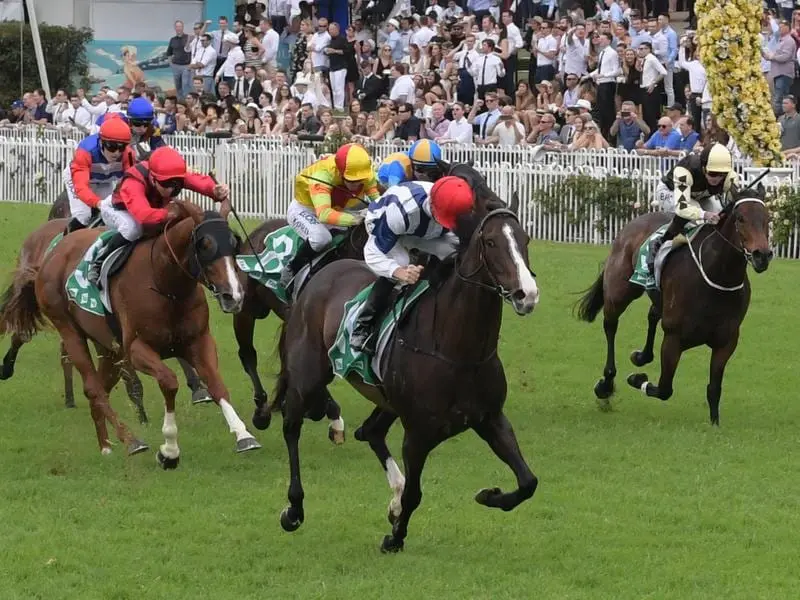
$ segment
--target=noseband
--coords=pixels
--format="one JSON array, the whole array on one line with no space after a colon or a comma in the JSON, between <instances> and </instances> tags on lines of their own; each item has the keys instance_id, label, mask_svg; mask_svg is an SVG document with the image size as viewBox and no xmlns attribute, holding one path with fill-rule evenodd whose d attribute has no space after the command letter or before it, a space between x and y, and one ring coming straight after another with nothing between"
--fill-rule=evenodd
<instances>
[{"instance_id":1,"label":"noseband","mask_svg":"<svg viewBox=\"0 0 800 600\"><path fill-rule=\"evenodd\" d=\"M511 293L503 288L487 265L485 257L485 240L483 236L483 231L486 224L492 218L505 215L511 217L519 224L519 219L515 212L507 208L500 208L491 211L481 220L476 231L479 244L479 263L477 268L469 274L462 274L457 257L455 264L455 270L456 274L463 282L487 289L500 296L506 301L511 301ZM485 269L493 285L488 285L472 278ZM531 274L535 277L535 275L531 270Z\"/></svg>"}]
</instances>

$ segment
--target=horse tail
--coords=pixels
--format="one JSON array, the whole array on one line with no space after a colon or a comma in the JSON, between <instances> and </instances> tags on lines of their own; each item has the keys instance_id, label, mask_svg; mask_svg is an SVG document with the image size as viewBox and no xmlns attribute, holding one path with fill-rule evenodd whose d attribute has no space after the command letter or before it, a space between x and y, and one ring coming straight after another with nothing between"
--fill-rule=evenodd
<instances>
[{"instance_id":1,"label":"horse tail","mask_svg":"<svg viewBox=\"0 0 800 600\"><path fill-rule=\"evenodd\" d=\"M280 361L280 371L277 378L276 387L274 395L274 399L270 407L270 412L277 412L282 410L289 384L289 376L287 366L287 326L289 319L288 310L284 317L284 320L281 325L278 346L278 353Z\"/></svg>"},{"instance_id":2,"label":"horse tail","mask_svg":"<svg viewBox=\"0 0 800 600\"><path fill-rule=\"evenodd\" d=\"M13 334L27 340L31 338L41 329L45 326L45 320L35 297L35 282L38 272L39 266L19 266L14 273L12 282L0 298L0 335Z\"/></svg>"},{"instance_id":3,"label":"horse tail","mask_svg":"<svg viewBox=\"0 0 800 600\"><path fill-rule=\"evenodd\" d=\"M577 315L579 319L588 322L593 322L604 305L604 287L603 283L604 275L604 269L599 275L591 287L584 291L584 295L580 299L577 304Z\"/></svg>"}]
</instances>

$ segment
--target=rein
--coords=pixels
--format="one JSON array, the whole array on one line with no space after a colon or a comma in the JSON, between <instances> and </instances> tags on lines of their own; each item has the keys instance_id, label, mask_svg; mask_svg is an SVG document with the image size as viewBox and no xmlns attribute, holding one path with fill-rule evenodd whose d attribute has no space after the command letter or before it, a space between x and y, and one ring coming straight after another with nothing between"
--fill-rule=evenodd
<instances>
[{"instance_id":1,"label":"rein","mask_svg":"<svg viewBox=\"0 0 800 600\"><path fill-rule=\"evenodd\" d=\"M740 284L733 286L723 286L712 281L705 271L702 262L702 252L704 244L713 236L707 236L700 244L698 251L696 253L691 242L688 244L690 254L696 265L705 283L712 288L721 291L731 292L741 290L744 286L744 279ZM720 237L734 249L742 254L744 259L748 262L752 260L752 253L745 249L741 244L738 246L720 232L718 228L714 228L714 233ZM730 218L734 218L733 213L738 206L745 203L757 203L763 206L765 205L764 201L756 198L744 198L735 202L731 210ZM741 241L741 235L739 231L738 224L735 224L735 230Z\"/></svg>"}]
</instances>

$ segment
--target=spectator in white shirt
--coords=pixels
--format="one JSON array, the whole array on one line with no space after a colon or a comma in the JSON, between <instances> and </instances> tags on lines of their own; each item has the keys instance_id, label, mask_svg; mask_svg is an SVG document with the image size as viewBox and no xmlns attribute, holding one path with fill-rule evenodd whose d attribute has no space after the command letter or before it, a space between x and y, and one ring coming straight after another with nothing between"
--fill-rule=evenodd
<instances>
[{"instance_id":1,"label":"spectator in white shirt","mask_svg":"<svg viewBox=\"0 0 800 600\"><path fill-rule=\"evenodd\" d=\"M448 0L448 5L444 12L445 19L451 20L455 19L460 20L464 13L463 9L456 3L456 0Z\"/></svg>"},{"instance_id":2,"label":"spectator in white shirt","mask_svg":"<svg viewBox=\"0 0 800 600\"><path fill-rule=\"evenodd\" d=\"M439 5L439 0L430 0L430 5L426 11L426 15L432 13L436 14L437 21L441 21L444 17L445 13L445 9Z\"/></svg>"},{"instance_id":3,"label":"spectator in white shirt","mask_svg":"<svg viewBox=\"0 0 800 600\"><path fill-rule=\"evenodd\" d=\"M503 25L505 27L508 46L508 57L505 62L505 66L508 76L506 79L506 94L512 97L516 86L516 77L518 66L517 51L525 46L519 29L514 23L514 13L509 10L504 10L501 16Z\"/></svg>"},{"instance_id":4,"label":"spectator in white shirt","mask_svg":"<svg viewBox=\"0 0 800 600\"><path fill-rule=\"evenodd\" d=\"M449 123L447 130L443 136L436 141L440 144L448 143L469 144L473 141L473 126L466 120L465 113L464 104L460 102L455 102L451 109L453 118Z\"/></svg>"},{"instance_id":5,"label":"spectator in white shirt","mask_svg":"<svg viewBox=\"0 0 800 600\"><path fill-rule=\"evenodd\" d=\"M214 75L216 64L216 53L211 44L212 39L210 34L203 34L201 37L201 43L196 48L192 56L192 62L188 67L195 70L195 75L203 78L203 88L206 93L212 94L214 90Z\"/></svg>"},{"instance_id":6,"label":"spectator in white shirt","mask_svg":"<svg viewBox=\"0 0 800 600\"><path fill-rule=\"evenodd\" d=\"M407 74L406 65L399 63L395 63L391 69L391 77L393 81L389 96L390 99L398 103L408 102L413 103L416 97L415 91L416 87L412 77Z\"/></svg>"},{"instance_id":7,"label":"spectator in white shirt","mask_svg":"<svg viewBox=\"0 0 800 600\"><path fill-rule=\"evenodd\" d=\"M236 68L237 65L244 64L245 60L245 56L243 51L240 46L240 41L239 36L229 30L225 35L222 42L223 46L227 48L227 56L217 71L215 78L217 82L221 81L225 81L233 88L235 78L237 77Z\"/></svg>"},{"instance_id":8,"label":"spectator in white shirt","mask_svg":"<svg viewBox=\"0 0 800 600\"><path fill-rule=\"evenodd\" d=\"M325 17L318 20L317 32L312 35L308 45L308 49L311 55L313 71L317 74L329 71L329 60L327 55L324 51L330 43L331 38L328 32L328 21Z\"/></svg>"},{"instance_id":9,"label":"spectator in white shirt","mask_svg":"<svg viewBox=\"0 0 800 600\"><path fill-rule=\"evenodd\" d=\"M587 58L590 42L586 35L586 29L584 24L579 23L568 31L565 37L564 48L564 72L576 74L581 77L587 73Z\"/></svg>"},{"instance_id":10,"label":"spectator in white shirt","mask_svg":"<svg viewBox=\"0 0 800 600\"><path fill-rule=\"evenodd\" d=\"M67 95L63 89L59 89L56 93L46 105L46 111L52 115L52 125L59 126L69 125L64 114L69 105Z\"/></svg>"},{"instance_id":11,"label":"spectator in white shirt","mask_svg":"<svg viewBox=\"0 0 800 600\"><path fill-rule=\"evenodd\" d=\"M488 136L479 142L482 144L491 144L495 143L499 146L507 147L520 145L525 143L525 130L523 126L515 115L514 107L509 105L502 107L501 112Z\"/></svg>"},{"instance_id":12,"label":"spectator in white shirt","mask_svg":"<svg viewBox=\"0 0 800 600\"><path fill-rule=\"evenodd\" d=\"M494 41L490 39L485 39L482 43L482 50L483 54L478 62L472 65L472 75L476 85L476 89L478 98L483 99L488 92L496 92L498 85L498 81L505 75L505 71L502 60L494 51L495 45Z\"/></svg>"},{"instance_id":13,"label":"spectator in white shirt","mask_svg":"<svg viewBox=\"0 0 800 600\"><path fill-rule=\"evenodd\" d=\"M217 54L215 69L220 70L228 55L229 50L231 47L230 43L226 44L226 37L228 33L231 33L228 28L229 23L227 17L223 15L219 17L218 22L219 29L215 30L211 32L212 38L212 46Z\"/></svg>"},{"instance_id":14,"label":"spectator in white shirt","mask_svg":"<svg viewBox=\"0 0 800 600\"><path fill-rule=\"evenodd\" d=\"M539 37L536 43L537 66L535 74L535 85L544 80L551 81L555 79L556 71L555 67L558 50L558 43L556 39L552 34L552 22L546 21L541 24Z\"/></svg>"},{"instance_id":15,"label":"spectator in white shirt","mask_svg":"<svg viewBox=\"0 0 800 600\"><path fill-rule=\"evenodd\" d=\"M642 118L652 131L656 131L661 112L663 87L662 83L667 70L652 52L652 45L648 42L642 42L638 49L639 56L642 61L642 70L640 86L642 90Z\"/></svg>"},{"instance_id":16,"label":"spectator in white shirt","mask_svg":"<svg viewBox=\"0 0 800 600\"><path fill-rule=\"evenodd\" d=\"M610 33L604 32L597 36L597 48L599 52L597 69L588 75L597 82L597 92L596 103L598 107L598 118L603 138L608 138L611 126L616 118L616 112L615 95L617 78L622 72L619 55L611 46L612 37Z\"/></svg>"},{"instance_id":17,"label":"spectator in white shirt","mask_svg":"<svg viewBox=\"0 0 800 600\"><path fill-rule=\"evenodd\" d=\"M496 20L491 15L487 15L482 18L481 25L482 28L480 32L475 33L476 41L480 47L484 40L489 39L493 41L496 46L499 40L499 36L495 31Z\"/></svg>"},{"instance_id":18,"label":"spectator in white shirt","mask_svg":"<svg viewBox=\"0 0 800 600\"><path fill-rule=\"evenodd\" d=\"M76 94L72 94L69 99L70 104L64 112L64 118L67 124L76 127L87 134L92 122L92 116L87 109L81 105L81 98Z\"/></svg>"},{"instance_id":19,"label":"spectator in white shirt","mask_svg":"<svg viewBox=\"0 0 800 600\"><path fill-rule=\"evenodd\" d=\"M473 105L467 120L478 128L478 132L474 137L476 142L486 138L500 116L499 98L496 92L488 92L485 99L487 111L477 116L477 111L483 107L483 101L476 98L473 103Z\"/></svg>"},{"instance_id":20,"label":"spectator in white shirt","mask_svg":"<svg viewBox=\"0 0 800 600\"><path fill-rule=\"evenodd\" d=\"M415 43L423 50L427 47L431 40L436 34L436 32L428 26L432 20L426 16L421 19L422 26L410 36L409 43Z\"/></svg>"},{"instance_id":21,"label":"spectator in white shirt","mask_svg":"<svg viewBox=\"0 0 800 600\"><path fill-rule=\"evenodd\" d=\"M263 35L261 42L263 49L263 64L269 67L277 68L277 56L279 47L280 39L278 32L273 29L272 24L270 20L263 19L261 22L261 28Z\"/></svg>"}]
</instances>

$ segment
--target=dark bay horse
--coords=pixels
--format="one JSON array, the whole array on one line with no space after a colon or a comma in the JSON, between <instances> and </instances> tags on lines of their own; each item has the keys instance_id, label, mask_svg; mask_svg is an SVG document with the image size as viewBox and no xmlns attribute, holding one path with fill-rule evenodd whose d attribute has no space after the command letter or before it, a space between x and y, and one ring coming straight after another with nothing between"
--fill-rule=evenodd
<instances>
[{"instance_id":1,"label":"dark bay horse","mask_svg":"<svg viewBox=\"0 0 800 600\"><path fill-rule=\"evenodd\" d=\"M176 468L179 458L174 404L179 382L175 375L163 362L163 358L180 357L186 360L208 384L209 392L220 407L230 429L236 435L238 452L260 448L231 405L228 392L219 373L216 345L209 332L209 309L202 286L210 288L224 312L235 312L241 308L243 293L236 272L233 258L237 243L225 220L217 212L207 212L188 202L174 201L169 207L175 217L157 237L139 241L124 266L109 282L111 300L121 339L117 339L107 319L84 311L68 299L64 284L100 232L89 229L73 232L57 245L39 268L19 275L17 280L26 298L34 288L36 303L19 312L17 319L36 329L45 316L55 326L75 366L81 374L102 454L111 452L106 423L110 423L130 454L142 452L148 447L135 438L108 403L108 395L119 378L119 366L124 356L136 369L155 377L164 396L166 410L162 430L165 440L156 457L163 468ZM87 347L88 338L103 348L96 371Z\"/></svg>"},{"instance_id":2,"label":"dark bay horse","mask_svg":"<svg viewBox=\"0 0 800 600\"><path fill-rule=\"evenodd\" d=\"M132 401L137 407L140 423L148 423L143 403L143 390L141 381L134 370L126 370L123 375L128 393ZM184 359L177 359L186 378L187 386L192 390L192 400L194 404L212 401L206 387L194 371ZM62 345L60 355L64 377L65 405L69 407L74 407L73 368L68 356ZM48 220L59 219L71 219L71 214L67 192L63 190L58 196L52 207L48 216Z\"/></svg>"},{"instance_id":3,"label":"dark bay horse","mask_svg":"<svg viewBox=\"0 0 800 600\"><path fill-rule=\"evenodd\" d=\"M734 191L732 201L723 209L718 226L706 225L694 236L691 244L676 249L668 256L662 272L660 293L651 294L646 342L643 350L632 352L631 361L640 368L652 361L656 327L661 319L664 336L661 347L661 372L658 386L650 383L645 373L631 374L627 380L630 385L651 397L668 400L673 392L673 380L681 354L686 350L705 344L711 348L710 377L707 392L711 423L719 426L719 408L724 370L738 343L740 326L746 314L750 299L750 286L746 271L748 261L759 274L767 269L772 256L769 246L769 214L764 202L765 188L760 183L757 188ZM591 323L602 309L604 316L603 326L607 343L607 356L603 376L594 387L597 398L604 401L613 394L615 373L615 339L619 318L631 302L643 294L644 288L629 281L642 243L660 226L670 221L672 213L650 213L637 218L623 228L613 243L611 252L600 275L579 303L578 317Z\"/></svg>"},{"instance_id":4,"label":"dark bay horse","mask_svg":"<svg viewBox=\"0 0 800 600\"><path fill-rule=\"evenodd\" d=\"M420 476L429 453L443 441L471 428L480 435L500 459L510 466L517 479L518 489L507 494L496 488L481 490L474 499L482 505L511 510L534 494L538 482L521 454L512 426L503 411L508 386L497 350L504 299L510 301L518 315L529 314L538 302L539 290L528 266L528 237L516 218L517 196L509 209L489 190L482 176L468 165L456 165L443 171L468 179L476 195L475 212L459 221L456 231L462 249L452 258L432 268L432 289L420 298L408 318L401 320L385 355L382 372L386 374L380 387L367 386L357 377L348 377L348 383L378 407L357 432L356 438L368 442L385 470L394 496L388 510L393 532L382 540L382 552L396 552L403 548L409 520L421 500ZM304 288L283 327L279 347L281 367L274 404L283 409L283 433L288 448L291 475L288 496L290 504L281 514L281 525L287 531L295 531L305 519L298 447L304 413L324 399L324 389L334 379L327 353L334 343L345 303L377 278L361 261L341 260L324 267ZM386 444L386 433L398 416L404 427L403 455L406 476L402 475Z\"/></svg>"},{"instance_id":5,"label":"dark bay horse","mask_svg":"<svg viewBox=\"0 0 800 600\"><path fill-rule=\"evenodd\" d=\"M255 320L265 319L272 312L284 321L288 308L271 289L245 274L241 274L240 278L244 289L244 302L241 311L234 315L234 333L239 348L238 353L242 366L250 378L253 385L256 409L252 421L255 427L262 430L268 428L270 418L263 416L269 399L258 373L258 357L254 342ZM340 245L332 249L314 266L302 285L307 284L311 277L325 265L343 258L363 259L363 250L367 237L366 231L363 225L347 229L346 238ZM249 235L249 239L243 240L241 254L259 254L264 251L264 241L267 235L287 225L286 219L272 219L264 222ZM340 444L344 442L344 424L341 418L341 408L329 394L324 412L312 413L313 418L322 418L323 414L331 421L329 428L329 438L335 443Z\"/></svg>"},{"instance_id":6,"label":"dark bay horse","mask_svg":"<svg viewBox=\"0 0 800 600\"><path fill-rule=\"evenodd\" d=\"M15 277L0 299L0 335L11 334L10 347L4 356L0 371L0 380L10 379L14 375L16 362L21 347L30 340L36 329L33 324L24 320L25 310L20 313L19 308L30 307L35 301L32 288L26 288L24 283L28 274L35 272L43 260L46 252L51 243L66 227L68 219L58 219L49 221L35 230L24 241L17 260ZM140 423L148 423L143 401L143 388L134 370L127 364L121 366L121 375L124 381L128 395L135 407ZM64 375L65 399L65 407L75 408L72 379L72 365L62 346L61 355L61 363ZM16 319L20 316L24 317L21 322Z\"/></svg>"}]
</instances>

